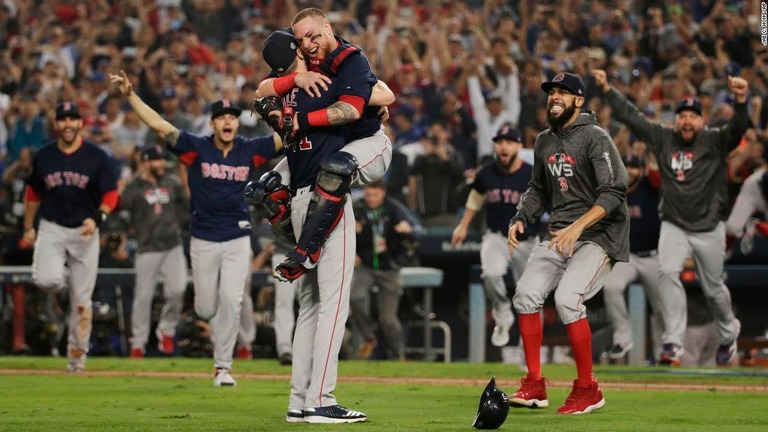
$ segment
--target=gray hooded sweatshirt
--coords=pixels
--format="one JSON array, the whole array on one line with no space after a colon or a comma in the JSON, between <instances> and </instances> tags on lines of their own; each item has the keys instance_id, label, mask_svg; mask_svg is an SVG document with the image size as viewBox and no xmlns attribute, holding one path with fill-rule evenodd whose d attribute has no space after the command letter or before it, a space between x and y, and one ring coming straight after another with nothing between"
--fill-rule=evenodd
<instances>
[{"instance_id":1,"label":"gray hooded sweatshirt","mask_svg":"<svg viewBox=\"0 0 768 432\"><path fill-rule=\"evenodd\" d=\"M618 152L609 134L599 126L594 113L584 110L573 123L560 132L548 129L540 133L535 141L533 175L509 226L520 220L526 227L535 222L544 211L550 211L550 230L560 230L570 225L596 205L605 209L607 216L585 230L579 240L597 243L614 261L629 261L629 222L625 191L628 185L628 176ZM545 240L552 239L549 233Z\"/></svg>"},{"instance_id":2,"label":"gray hooded sweatshirt","mask_svg":"<svg viewBox=\"0 0 768 432\"><path fill-rule=\"evenodd\" d=\"M648 148L655 156L659 167L662 183L659 210L661 220L670 222L684 230L694 232L705 232L714 230L719 222L727 218L729 211L727 183L727 157L729 152L737 147L750 122L746 103L734 103L734 115L726 126L712 128L704 127L693 142L686 145L672 127L650 122L640 111L614 88L603 96L612 108L615 119L626 124L632 132L645 142Z\"/></svg>"}]
</instances>

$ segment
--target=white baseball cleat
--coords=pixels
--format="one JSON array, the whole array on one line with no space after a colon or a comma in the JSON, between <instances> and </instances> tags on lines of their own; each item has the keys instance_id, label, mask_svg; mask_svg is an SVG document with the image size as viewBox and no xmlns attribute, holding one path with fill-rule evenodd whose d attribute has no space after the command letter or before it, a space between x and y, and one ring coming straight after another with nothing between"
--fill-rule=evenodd
<instances>
[{"instance_id":1,"label":"white baseball cleat","mask_svg":"<svg viewBox=\"0 0 768 432\"><path fill-rule=\"evenodd\" d=\"M493 333L491 336L491 343L495 346L499 347L507 345L510 339L509 332L511 326L507 325L501 326L498 325L494 327Z\"/></svg>"},{"instance_id":2,"label":"white baseball cleat","mask_svg":"<svg viewBox=\"0 0 768 432\"><path fill-rule=\"evenodd\" d=\"M218 387L223 386L237 386L236 382L230 373L228 369L221 368L217 368L215 376L213 381L213 385Z\"/></svg>"}]
</instances>

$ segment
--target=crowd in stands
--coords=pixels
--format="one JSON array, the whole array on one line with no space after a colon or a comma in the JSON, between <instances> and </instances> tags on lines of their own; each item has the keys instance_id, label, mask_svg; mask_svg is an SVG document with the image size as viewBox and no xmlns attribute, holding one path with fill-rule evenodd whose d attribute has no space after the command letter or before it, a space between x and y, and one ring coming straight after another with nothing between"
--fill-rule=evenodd
<instances>
[{"instance_id":1,"label":"crowd in stands","mask_svg":"<svg viewBox=\"0 0 768 432\"><path fill-rule=\"evenodd\" d=\"M768 146L768 104L763 103L768 92L768 49L760 39L760 2L721 0L628 1L624 0L440 0L49 0L0 0L0 168L3 183L0 200L4 263L12 263L31 246L18 243L23 215L24 180L33 153L52 138L53 107L63 100L76 101L83 116L85 137L101 146L112 157L123 186L134 175L142 148L157 141L107 79L108 74L125 70L139 96L177 128L209 135L210 103L227 97L244 108L240 121L241 136L269 135L269 127L247 108L257 87L270 70L261 58L262 42L274 30L287 27L297 10L314 5L328 12L335 34L361 47L378 78L387 83L396 96L386 127L395 146L395 156L387 178L388 194L412 207L427 228L456 226L464 200L455 192L473 176L476 168L493 156L491 138L502 123L520 130L525 147L531 149L538 133L547 128L546 95L539 86L561 72L574 72L586 82L587 107L595 112L602 127L609 131L622 154L629 154L636 139L625 126L613 119L610 107L602 101L589 71L604 68L612 84L651 119L673 123L677 102L684 97L699 97L708 126L721 125L733 114L725 77L738 74L750 83L749 110L752 126L730 158L731 201L735 201L742 182L765 162ZM123 246L127 241L119 235L109 240Z\"/></svg>"}]
</instances>

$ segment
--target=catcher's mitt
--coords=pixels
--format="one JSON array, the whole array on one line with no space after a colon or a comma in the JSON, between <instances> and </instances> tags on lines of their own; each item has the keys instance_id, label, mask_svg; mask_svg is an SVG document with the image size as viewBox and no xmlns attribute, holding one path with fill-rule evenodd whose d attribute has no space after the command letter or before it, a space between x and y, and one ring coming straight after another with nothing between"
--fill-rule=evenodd
<instances>
[{"instance_id":1,"label":"catcher's mitt","mask_svg":"<svg viewBox=\"0 0 768 432\"><path fill-rule=\"evenodd\" d=\"M276 96L268 96L254 100L253 105L254 109L267 123L282 138L284 147L290 148L298 143L298 135L294 133L292 120L293 112L292 107L283 107L282 99ZM275 114L270 114L276 111L281 112L282 118Z\"/></svg>"}]
</instances>

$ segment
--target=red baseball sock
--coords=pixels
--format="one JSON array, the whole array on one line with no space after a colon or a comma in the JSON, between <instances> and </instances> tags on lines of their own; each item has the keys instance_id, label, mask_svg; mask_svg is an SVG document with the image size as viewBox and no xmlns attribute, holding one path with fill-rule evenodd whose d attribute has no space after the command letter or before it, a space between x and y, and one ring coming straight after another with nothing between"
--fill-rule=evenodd
<instances>
[{"instance_id":1,"label":"red baseball sock","mask_svg":"<svg viewBox=\"0 0 768 432\"><path fill-rule=\"evenodd\" d=\"M541 380L541 369L540 350L543 338L543 333L540 312L529 314L519 314L518 317L519 318L520 334L523 344L526 363L528 370L528 377L538 380Z\"/></svg>"},{"instance_id":2,"label":"red baseball sock","mask_svg":"<svg viewBox=\"0 0 768 432\"><path fill-rule=\"evenodd\" d=\"M578 373L577 384L581 387L587 388L591 386L592 375L593 369L592 370L591 330L588 321L584 318L565 326L567 331Z\"/></svg>"}]
</instances>

